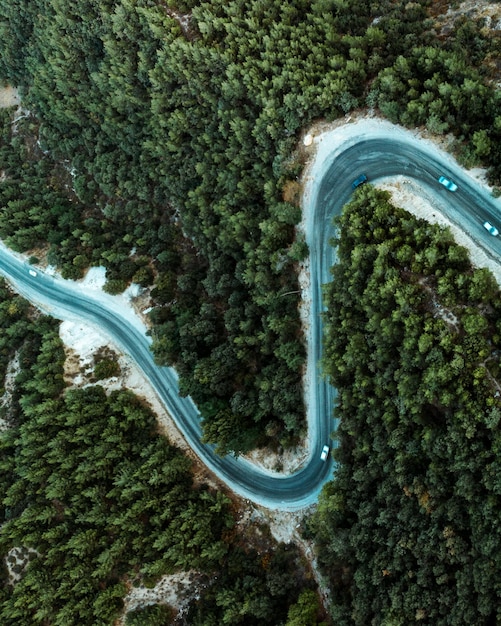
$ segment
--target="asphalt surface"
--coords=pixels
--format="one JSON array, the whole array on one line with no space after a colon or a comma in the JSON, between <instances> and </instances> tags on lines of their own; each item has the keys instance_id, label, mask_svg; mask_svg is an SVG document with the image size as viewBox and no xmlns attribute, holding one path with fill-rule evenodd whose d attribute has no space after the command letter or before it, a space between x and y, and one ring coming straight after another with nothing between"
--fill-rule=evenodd
<instances>
[{"instance_id":1,"label":"asphalt surface","mask_svg":"<svg viewBox=\"0 0 501 626\"><path fill-rule=\"evenodd\" d=\"M211 446L200 444L201 431L199 413L190 398L181 398L178 393L177 375L173 369L156 366L149 348L150 342L138 320L136 324L116 304L116 300L103 294L97 295L90 290L86 293L73 283L46 275L37 269L37 276L30 275L29 267L23 259L0 246L0 271L22 295L58 319L78 320L95 326L131 357L146 375L193 450L212 471L239 495L272 509L297 510L315 503L322 487L332 476L334 465L331 457L325 462L320 460L321 451L335 427L332 412L335 400L335 391L319 373L318 364L322 351L322 327L320 315L322 309L321 284L329 281L329 270L335 259L329 241L334 232L331 222L333 214L339 213L352 194L351 182L363 172L372 183L396 175L404 175L422 185L424 191L435 199L434 205L469 233L497 260L501 252L501 241L489 235L481 225L486 219L496 226L501 224L500 203L492 198L444 154L423 147L413 136L399 131L395 140L389 130L381 136L361 125L358 134L351 128L352 138L338 137L331 150L319 150L309 174L312 183L308 186L304 201L306 238L310 248L311 302L311 321L308 333L308 381L306 399L308 410L310 455L304 466L292 475L286 476L262 471L243 459L230 456L218 457ZM438 184L437 179L442 173L460 186L453 194Z\"/></svg>"},{"instance_id":2,"label":"asphalt surface","mask_svg":"<svg viewBox=\"0 0 501 626\"><path fill-rule=\"evenodd\" d=\"M315 501L322 486L332 474L332 458L324 462L320 460L321 449L328 440L328 434L314 447L313 456L303 469L290 476L261 471L243 458L236 458L230 455L222 458L215 454L212 446L201 444L201 430L198 410L190 398L179 397L177 375L173 369L156 365L149 347L151 342L139 324L130 324L130 315L124 316L111 297L100 294L98 298L92 291L85 293L71 282L45 274L37 268L32 268L22 259L1 246L0 251L0 271L13 285L17 292L57 319L85 322L95 327L125 352L129 354L147 377L193 450L212 471L235 491L244 497L274 509L296 510L309 505ZM30 275L30 269L37 272L36 276Z\"/></svg>"},{"instance_id":3,"label":"asphalt surface","mask_svg":"<svg viewBox=\"0 0 501 626\"><path fill-rule=\"evenodd\" d=\"M316 158L308 174L309 181L304 194L303 209L305 213L305 235L310 251L311 321L308 337L308 377L311 392L308 401L311 432L319 428L316 439L319 443L336 428L336 421L331 419L336 399L335 389L320 375L318 364L322 357L322 332L321 314L324 309L322 298L322 285L331 281L330 269L335 262L335 251L329 242L336 233L332 222L333 216L338 215L353 193L352 182L362 174L366 175L369 183L378 184L398 175L412 181L435 208L463 230L492 258L499 263L501 256L501 238L490 235L482 225L487 220L501 231L501 200L494 199L489 192L457 165L451 157L427 142L418 139L411 133L384 122L373 123L363 121L326 134L318 149ZM441 174L458 184L458 191L451 192L437 182Z\"/></svg>"}]
</instances>

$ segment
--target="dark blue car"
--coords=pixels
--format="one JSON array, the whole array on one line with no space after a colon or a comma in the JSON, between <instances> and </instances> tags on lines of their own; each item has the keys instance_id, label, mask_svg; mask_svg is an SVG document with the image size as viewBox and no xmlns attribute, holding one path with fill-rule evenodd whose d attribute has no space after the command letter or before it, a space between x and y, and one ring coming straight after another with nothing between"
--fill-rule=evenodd
<instances>
[{"instance_id":1,"label":"dark blue car","mask_svg":"<svg viewBox=\"0 0 501 626\"><path fill-rule=\"evenodd\" d=\"M352 182L352 188L355 189L367 181L367 176L364 174L362 174Z\"/></svg>"}]
</instances>

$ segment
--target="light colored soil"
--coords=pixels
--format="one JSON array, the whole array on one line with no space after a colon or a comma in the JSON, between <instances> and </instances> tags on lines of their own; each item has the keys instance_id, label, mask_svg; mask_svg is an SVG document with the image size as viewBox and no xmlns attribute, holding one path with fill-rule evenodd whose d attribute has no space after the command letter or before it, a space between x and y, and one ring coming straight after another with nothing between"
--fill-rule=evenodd
<instances>
[{"instance_id":1,"label":"light colored soil","mask_svg":"<svg viewBox=\"0 0 501 626\"><path fill-rule=\"evenodd\" d=\"M9 427L9 408L11 404L12 395L15 388L15 379L19 371L19 355L18 352L8 364L4 384L4 392L0 400L0 406L6 410L6 418L0 418L0 431L5 430Z\"/></svg>"},{"instance_id":2,"label":"light colored soil","mask_svg":"<svg viewBox=\"0 0 501 626\"><path fill-rule=\"evenodd\" d=\"M109 346L109 339L99 333L96 329L85 324L68 321L63 321L60 325L60 336L65 346L67 357L65 365L65 377L68 383L81 387L91 384L94 359L94 355L101 350ZM116 353L120 371L120 375L97 382L108 391L127 388L146 401L158 418L159 429L167 436L170 442L186 451L191 450L177 428L174 422L161 403L149 382L129 356L123 353L115 345L112 350ZM123 295L122 302L123 306L133 308L146 320L143 309L147 303L136 284ZM105 268L94 268L89 270L81 283L83 288L90 290L101 290L105 282Z\"/></svg>"},{"instance_id":3,"label":"light colored soil","mask_svg":"<svg viewBox=\"0 0 501 626\"><path fill-rule=\"evenodd\" d=\"M124 600L124 615L115 622L115 626L123 626L125 623L125 614L133 610L154 604L167 604L178 610L178 616L182 615L191 601L199 596L200 592L206 583L205 578L195 571L189 571L187 572L180 572L175 574L163 576L153 588L147 588L143 586L134 587L130 587L129 591Z\"/></svg>"},{"instance_id":4,"label":"light colored soil","mask_svg":"<svg viewBox=\"0 0 501 626\"><path fill-rule=\"evenodd\" d=\"M17 89L11 86L0 87L0 108L5 108L13 106L18 106L20 103L20 98Z\"/></svg>"},{"instance_id":5,"label":"light colored soil","mask_svg":"<svg viewBox=\"0 0 501 626\"><path fill-rule=\"evenodd\" d=\"M283 451L283 453L276 453L268 449L257 449L243 456L252 463L266 472L280 474L290 474L297 470L304 464L308 457L308 445L306 439L302 445Z\"/></svg>"},{"instance_id":6,"label":"light colored soil","mask_svg":"<svg viewBox=\"0 0 501 626\"><path fill-rule=\"evenodd\" d=\"M183 450L193 461L193 470L196 484L204 482L220 490L222 486L199 460L193 452L155 392L148 380L130 357L122 352L117 346L113 346L113 350L116 354L121 374L97 382L109 392L119 389L129 389L145 400L156 416L159 431L174 445ZM92 377L94 354L110 346L108 338L100 334L98 330L83 323L63 320L60 325L60 336L66 348L65 378L69 384L80 387L93 384ZM133 285L120 297L121 307L133 309L145 323L149 322L146 313L150 305L149 298L137 285ZM101 290L105 282L105 267L92 267L80 283L85 290ZM53 268L46 268L47 273L54 272Z\"/></svg>"},{"instance_id":7,"label":"light colored soil","mask_svg":"<svg viewBox=\"0 0 501 626\"><path fill-rule=\"evenodd\" d=\"M324 608L329 605L329 590L327 582L325 582L319 569L313 541L305 540L301 535L301 528L303 520L313 514L315 507L294 512L286 511L274 511L260 507L255 507L253 515L256 520L261 520L269 525L271 534L276 541L288 544L293 542L299 547L310 566L312 574L318 586L319 592L322 596Z\"/></svg>"},{"instance_id":8,"label":"light colored soil","mask_svg":"<svg viewBox=\"0 0 501 626\"><path fill-rule=\"evenodd\" d=\"M496 3L489 2L485 0L467 0L461 3L457 6L453 6L449 8L447 12L443 15L443 19L449 24L456 19L465 16L471 19L485 19L485 28L493 30L501 30L501 6Z\"/></svg>"},{"instance_id":9,"label":"light colored soil","mask_svg":"<svg viewBox=\"0 0 501 626\"><path fill-rule=\"evenodd\" d=\"M94 356L99 350L109 345L108 339L99 334L94 328L68 321L63 321L60 326L60 336L66 348L67 356L65 367L65 379L78 387L83 387L92 384L91 379ZM174 422L163 406L146 378L128 355L124 354L115 349L118 355L118 361L120 368L120 375L96 382L109 392L119 389L130 389L138 396L145 400L157 417L159 429L169 440L173 444L189 453L191 450L179 431Z\"/></svg>"},{"instance_id":10,"label":"light colored soil","mask_svg":"<svg viewBox=\"0 0 501 626\"><path fill-rule=\"evenodd\" d=\"M15 585L21 578L30 560L40 554L32 548L22 547L14 547L9 550L5 559L8 575L8 583L11 585Z\"/></svg>"}]
</instances>

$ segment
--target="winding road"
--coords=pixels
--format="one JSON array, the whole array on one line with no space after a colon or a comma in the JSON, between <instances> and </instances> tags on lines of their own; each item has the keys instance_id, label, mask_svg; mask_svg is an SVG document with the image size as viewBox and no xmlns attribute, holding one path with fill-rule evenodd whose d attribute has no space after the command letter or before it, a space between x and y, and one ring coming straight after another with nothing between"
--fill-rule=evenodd
<instances>
[{"instance_id":1,"label":"winding road","mask_svg":"<svg viewBox=\"0 0 501 626\"><path fill-rule=\"evenodd\" d=\"M331 457L325 462L320 459L320 453L336 425L331 417L336 391L318 374L318 364L322 351L322 328L320 314L322 310L321 285L329 280L329 270L335 260L329 240L334 233L331 221L349 199L352 192L351 181L363 172L372 183L397 175L403 175L420 185L423 191L435 199L434 206L472 235L492 258L499 259L501 252L501 241L489 235L481 224L487 220L497 226L501 225L500 203L495 200L445 154L408 132L383 122L350 124L316 139L317 153L308 173L303 203L306 240L310 248L311 320L308 331L307 403L310 447L309 458L298 471L290 475L281 475L261 470L244 459L231 456L218 457L211 446L200 444L201 431L198 411L191 399L179 397L177 375L173 369L155 365L150 348L150 341L141 322L132 320L110 295L85 292L79 284L49 276L39 271L33 277L24 259L0 246L0 271L20 294L56 318L83 321L95 326L131 357L144 372L191 447L203 462L237 494L271 509L298 510L316 502L321 488L332 476L334 466ZM459 186L458 191L452 194L436 183L440 173L452 178Z\"/></svg>"}]
</instances>

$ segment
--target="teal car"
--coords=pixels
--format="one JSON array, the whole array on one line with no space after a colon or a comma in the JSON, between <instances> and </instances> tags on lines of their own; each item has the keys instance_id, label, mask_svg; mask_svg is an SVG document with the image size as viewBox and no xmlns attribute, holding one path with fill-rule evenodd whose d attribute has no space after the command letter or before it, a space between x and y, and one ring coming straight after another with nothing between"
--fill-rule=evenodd
<instances>
[{"instance_id":1,"label":"teal car","mask_svg":"<svg viewBox=\"0 0 501 626\"><path fill-rule=\"evenodd\" d=\"M458 186L452 181L443 176L438 177L438 182L448 189L449 191L453 192L457 190Z\"/></svg>"}]
</instances>

